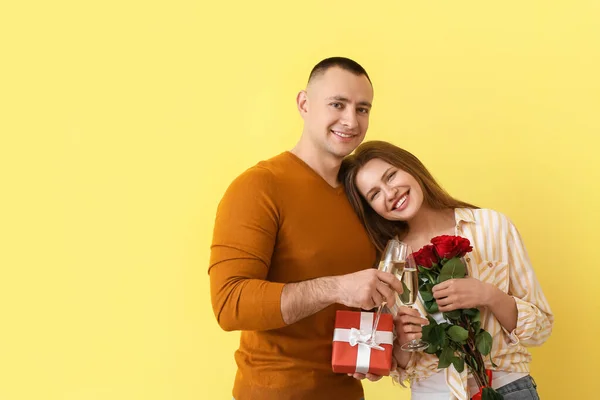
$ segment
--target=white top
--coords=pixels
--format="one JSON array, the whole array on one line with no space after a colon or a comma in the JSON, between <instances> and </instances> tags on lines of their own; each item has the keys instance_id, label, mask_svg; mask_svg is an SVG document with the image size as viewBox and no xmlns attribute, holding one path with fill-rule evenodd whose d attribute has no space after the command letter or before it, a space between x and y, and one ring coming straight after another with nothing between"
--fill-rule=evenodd
<instances>
[{"instance_id":1,"label":"white top","mask_svg":"<svg viewBox=\"0 0 600 400\"><path fill-rule=\"evenodd\" d=\"M440 371L425 379L417 381L413 380L411 387L411 400L446 400L450 399L451 393L446 381L444 371ZM530 374L527 373L497 371L493 371L492 388L497 389L505 385ZM470 397L476 394L479 390L476 382L473 377L469 376L468 380L469 392Z\"/></svg>"}]
</instances>

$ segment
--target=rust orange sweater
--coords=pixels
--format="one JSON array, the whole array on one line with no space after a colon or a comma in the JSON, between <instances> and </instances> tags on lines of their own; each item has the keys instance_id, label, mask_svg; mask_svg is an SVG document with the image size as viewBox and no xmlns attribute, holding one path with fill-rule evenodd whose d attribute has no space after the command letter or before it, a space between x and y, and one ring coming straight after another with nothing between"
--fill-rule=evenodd
<instances>
[{"instance_id":1,"label":"rust orange sweater","mask_svg":"<svg viewBox=\"0 0 600 400\"><path fill-rule=\"evenodd\" d=\"M238 368L233 391L236 400L261 399L357 400L364 395L360 382L344 374L334 374L331 369L331 356L335 311L346 307L334 305L288 326L283 322L280 305L283 284L321 277L352 273L373 266L375 262L375 251L346 198L342 187L333 188L306 164L290 152L285 152L269 160L261 162L240 175L229 187L219 205L216 216L209 269L212 305L219 324L225 330L242 330L240 344L235 356Z\"/></svg>"}]
</instances>

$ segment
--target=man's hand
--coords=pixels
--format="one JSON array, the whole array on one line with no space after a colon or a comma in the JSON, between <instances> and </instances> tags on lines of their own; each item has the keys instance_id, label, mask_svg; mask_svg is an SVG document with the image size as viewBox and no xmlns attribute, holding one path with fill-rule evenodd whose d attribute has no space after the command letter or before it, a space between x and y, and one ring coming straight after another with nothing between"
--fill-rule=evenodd
<instances>
[{"instance_id":1,"label":"man's hand","mask_svg":"<svg viewBox=\"0 0 600 400\"><path fill-rule=\"evenodd\" d=\"M380 380L383 376L376 375L368 373L366 374L357 373L351 374L353 373L348 373L348 376L351 376L358 380L368 379L370 381L374 382ZM397 365L396 361L394 357L392 357L392 364L391 371L393 371L397 369Z\"/></svg>"},{"instance_id":2,"label":"man's hand","mask_svg":"<svg viewBox=\"0 0 600 400\"><path fill-rule=\"evenodd\" d=\"M335 277L336 279L336 302L351 307L368 310L381 305L385 301L390 308L395 302L394 290L400 295L402 292L402 284L393 274L373 269L368 269L354 273Z\"/></svg>"}]
</instances>

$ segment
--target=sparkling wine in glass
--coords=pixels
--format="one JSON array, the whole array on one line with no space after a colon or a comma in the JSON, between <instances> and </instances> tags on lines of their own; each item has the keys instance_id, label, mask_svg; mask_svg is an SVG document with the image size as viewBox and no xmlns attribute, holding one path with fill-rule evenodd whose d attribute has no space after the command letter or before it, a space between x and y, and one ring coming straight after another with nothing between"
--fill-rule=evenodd
<instances>
[{"instance_id":1,"label":"sparkling wine in glass","mask_svg":"<svg viewBox=\"0 0 600 400\"><path fill-rule=\"evenodd\" d=\"M387 244L385 249L381 257L378 270L394 274L399 279L401 279L402 273L405 267L405 264L408 252L408 246L404 243L396 239L390 239ZM397 312L398 302L398 297L396 297L396 303L391 308L387 306L385 302L379 306L374 321L372 334L370 340L373 344L381 313L385 306L394 316Z\"/></svg>"},{"instance_id":2,"label":"sparkling wine in glass","mask_svg":"<svg viewBox=\"0 0 600 400\"><path fill-rule=\"evenodd\" d=\"M405 305L409 306L413 306L417 298L419 284L418 271L414 257L411 250L406 258L406 264L403 270L401 278L404 290L400 298L401 302ZM414 339L402 345L401 350L409 352L422 351L430 345L422 340Z\"/></svg>"}]
</instances>

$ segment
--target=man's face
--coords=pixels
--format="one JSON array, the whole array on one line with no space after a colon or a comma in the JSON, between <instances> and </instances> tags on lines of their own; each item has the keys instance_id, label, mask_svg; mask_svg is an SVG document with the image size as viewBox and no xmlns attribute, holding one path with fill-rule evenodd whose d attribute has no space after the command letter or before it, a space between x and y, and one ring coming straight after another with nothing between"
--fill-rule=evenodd
<instances>
[{"instance_id":1,"label":"man's face","mask_svg":"<svg viewBox=\"0 0 600 400\"><path fill-rule=\"evenodd\" d=\"M298 96L298 107L305 123L304 132L317 151L322 151L338 158L343 158L352 152L363 140L368 128L370 111L373 98L373 88L366 76L353 73L337 67L332 67L321 75L314 78L309 84L306 91L301 92Z\"/></svg>"}]
</instances>

